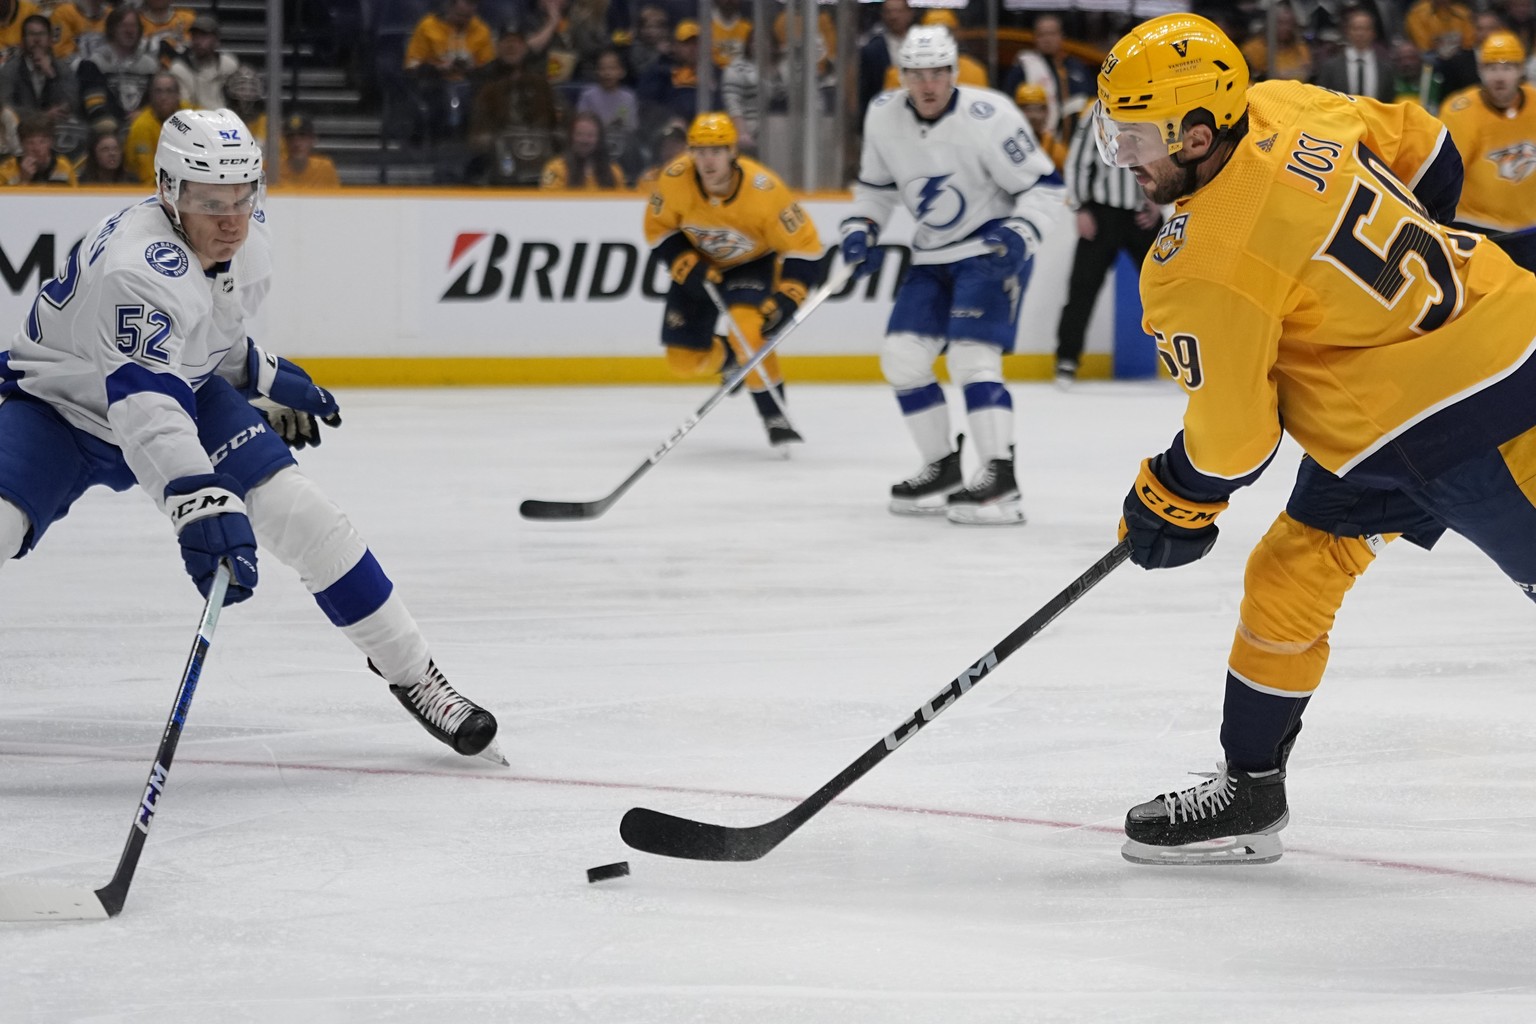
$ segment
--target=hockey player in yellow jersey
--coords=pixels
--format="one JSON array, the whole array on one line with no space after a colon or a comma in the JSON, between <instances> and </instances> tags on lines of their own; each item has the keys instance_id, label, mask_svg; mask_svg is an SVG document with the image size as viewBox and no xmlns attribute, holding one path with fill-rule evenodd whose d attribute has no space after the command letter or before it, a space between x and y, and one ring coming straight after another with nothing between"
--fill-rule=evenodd
<instances>
[{"instance_id":1,"label":"hockey player in yellow jersey","mask_svg":"<svg viewBox=\"0 0 1536 1024\"><path fill-rule=\"evenodd\" d=\"M819 278L822 249L816 227L777 175L757 161L738 155L736 127L725 113L704 113L695 118L687 133L688 152L663 170L650 197L644 220L645 235L657 258L669 267L673 283L666 298L662 336L670 369L679 376L689 378L727 374L757 351L794 313ZM784 415L784 387L775 352L747 377L747 385L774 447L803 440ZM735 339L715 333L718 311L704 289L705 280L717 283L733 320L752 351L737 351Z\"/></svg>"},{"instance_id":2,"label":"hockey player in yellow jersey","mask_svg":"<svg viewBox=\"0 0 1536 1024\"><path fill-rule=\"evenodd\" d=\"M1492 32L1477 50L1481 84L1448 97L1438 115L1449 130L1464 163L1465 181L1457 216L1458 223L1483 231L1502 232L1520 230L1536 225L1536 89L1523 81L1524 47L1512 32Z\"/></svg>"},{"instance_id":3,"label":"hockey player in yellow jersey","mask_svg":"<svg viewBox=\"0 0 1536 1024\"><path fill-rule=\"evenodd\" d=\"M1384 542L1397 535L1428 548L1447 528L1460 532L1492 558L1529 598L1536 594L1536 407L1536 279L1480 234L1449 229L1461 190L1462 164L1445 128L1415 105L1386 105L1284 80L1249 86L1242 54L1214 24L1195 15L1172 15L1145 22L1116 44L1101 67L1095 129L1105 161L1130 168L1152 201L1176 205L1141 269L1144 322L1166 367L1188 394L1183 428L1166 451L1144 462L1123 506L1121 529L1135 563L1149 569L1188 564L1211 550L1228 496L1264 471L1286 429L1307 452L1287 507L1249 557L1239 624L1227 673L1220 769L1204 783L1136 806L1127 814L1125 858L1146 864L1269 862L1282 854L1277 833L1289 822L1284 786L1287 757L1328 657L1328 629L1344 595Z\"/></svg>"}]
</instances>

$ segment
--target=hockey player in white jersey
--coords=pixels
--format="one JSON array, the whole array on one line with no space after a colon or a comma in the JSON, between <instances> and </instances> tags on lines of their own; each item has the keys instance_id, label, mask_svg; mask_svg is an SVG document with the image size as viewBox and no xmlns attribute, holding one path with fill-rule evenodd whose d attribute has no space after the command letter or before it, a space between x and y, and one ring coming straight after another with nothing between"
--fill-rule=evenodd
<instances>
[{"instance_id":1,"label":"hockey player in white jersey","mask_svg":"<svg viewBox=\"0 0 1536 1024\"><path fill-rule=\"evenodd\" d=\"M176 112L163 125L155 158L157 194L104 220L70 251L57 277L43 286L10 349L0 349L0 561L28 554L89 486L100 484L122 492L137 482L169 517L188 573L205 596L221 560L233 568L226 604L249 599L258 582L257 546L295 569L323 612L357 646L402 705L434 736L460 753L498 759L495 717L454 690L434 664L419 629L382 568L344 515L298 468L289 448L320 443L320 424L340 425L338 403L299 367L256 346L246 327L268 290L272 266L263 202L262 156L244 124L229 110Z\"/></svg>"},{"instance_id":2,"label":"hockey player in white jersey","mask_svg":"<svg viewBox=\"0 0 1536 1024\"><path fill-rule=\"evenodd\" d=\"M924 465L917 475L891 487L890 511L900 514L942 514L957 523L1023 523L1024 515L1014 469L1012 401L1002 377L1002 355L1012 350L1032 258L1047 231L1067 218L1062 181L1018 109L1001 92L954 84L959 49L946 27L911 28L897 53L903 87L877 96L866 114L862 156L852 212L841 226L843 258L866 274L879 262L878 235L899 199L917 222L911 266L898 290L881 351L881 371L893 388ZM967 487L962 476L959 438L951 447L949 413L933 365L943 352L950 376L962 388L969 426L981 468Z\"/></svg>"}]
</instances>

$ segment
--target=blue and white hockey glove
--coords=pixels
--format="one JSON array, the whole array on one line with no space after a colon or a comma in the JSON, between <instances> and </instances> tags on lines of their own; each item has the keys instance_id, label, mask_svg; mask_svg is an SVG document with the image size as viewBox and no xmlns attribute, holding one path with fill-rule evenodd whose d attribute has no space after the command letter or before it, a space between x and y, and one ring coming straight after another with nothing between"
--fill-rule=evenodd
<instances>
[{"instance_id":1,"label":"blue and white hockey glove","mask_svg":"<svg viewBox=\"0 0 1536 1024\"><path fill-rule=\"evenodd\" d=\"M227 559L232 567L231 579L224 602L226 606L250 598L258 580L256 543L236 479L224 474L200 474L171 480L165 490L165 508L175 527L186 569L201 594L206 598L219 563Z\"/></svg>"},{"instance_id":2,"label":"blue and white hockey glove","mask_svg":"<svg viewBox=\"0 0 1536 1024\"><path fill-rule=\"evenodd\" d=\"M983 259L981 266L986 276L999 281L1018 275L1038 247L1038 236L1025 221L1017 219L1010 219L994 223L981 233L981 240L993 248L994 252Z\"/></svg>"},{"instance_id":3,"label":"blue and white hockey glove","mask_svg":"<svg viewBox=\"0 0 1536 1024\"><path fill-rule=\"evenodd\" d=\"M261 396L270 399L276 404L316 416L331 425L339 425L339 405L328 391L316 385L303 369L287 359L266 352L250 341L247 359L248 382L247 397Z\"/></svg>"},{"instance_id":4,"label":"blue and white hockey glove","mask_svg":"<svg viewBox=\"0 0 1536 1024\"><path fill-rule=\"evenodd\" d=\"M1120 540L1130 539L1131 546L1130 561L1145 569L1176 567L1196 561L1209 552L1217 541L1219 531L1213 520L1227 506L1227 502L1199 502L1179 496L1158 477L1151 458L1143 461L1136 481L1125 499L1119 533Z\"/></svg>"},{"instance_id":5,"label":"blue and white hockey glove","mask_svg":"<svg viewBox=\"0 0 1536 1024\"><path fill-rule=\"evenodd\" d=\"M842 223L840 249L843 262L854 270L854 278L876 274L883 263L884 251L876 245L878 231L874 223L866 219L851 219Z\"/></svg>"}]
</instances>

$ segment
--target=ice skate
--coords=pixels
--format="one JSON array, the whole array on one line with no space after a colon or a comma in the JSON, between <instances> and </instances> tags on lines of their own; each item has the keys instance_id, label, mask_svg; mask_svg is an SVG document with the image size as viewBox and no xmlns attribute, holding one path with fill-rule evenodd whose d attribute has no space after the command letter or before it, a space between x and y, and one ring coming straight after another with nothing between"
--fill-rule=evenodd
<instances>
[{"instance_id":1,"label":"ice skate","mask_svg":"<svg viewBox=\"0 0 1536 1024\"><path fill-rule=\"evenodd\" d=\"M891 486L889 510L897 515L942 515L946 512L945 501L949 495L964 487L961 465L961 455L964 439L964 434L957 436L955 450L925 466L918 474Z\"/></svg>"},{"instance_id":2,"label":"ice skate","mask_svg":"<svg viewBox=\"0 0 1536 1024\"><path fill-rule=\"evenodd\" d=\"M949 522L973 525L1012 525L1025 523L1020 493L1016 481L1011 446L1009 459L990 459L968 486L950 493L946 499L945 511Z\"/></svg>"},{"instance_id":3,"label":"ice skate","mask_svg":"<svg viewBox=\"0 0 1536 1024\"><path fill-rule=\"evenodd\" d=\"M804 443L804 439L784 415L772 415L764 418L764 423L770 445L776 449L780 449L787 445Z\"/></svg>"},{"instance_id":4,"label":"ice skate","mask_svg":"<svg viewBox=\"0 0 1536 1024\"><path fill-rule=\"evenodd\" d=\"M1061 391L1069 391L1076 382L1078 367L1076 362L1068 360L1061 360L1056 363L1054 378L1055 387Z\"/></svg>"},{"instance_id":5,"label":"ice skate","mask_svg":"<svg viewBox=\"0 0 1536 1024\"><path fill-rule=\"evenodd\" d=\"M416 682L407 686L390 684L389 689L405 709L411 713L427 732L462 755L480 757L502 766L508 764L496 745L497 722L490 712L459 694L448 682L434 663L430 662L427 669ZM377 672L370 660L369 667Z\"/></svg>"},{"instance_id":6,"label":"ice skate","mask_svg":"<svg viewBox=\"0 0 1536 1024\"><path fill-rule=\"evenodd\" d=\"M1132 808L1127 815L1122 856L1132 863L1154 865L1269 864L1282 857L1283 847L1278 834L1288 823L1284 767L1260 772L1231 771L1225 762L1218 762L1217 773L1198 773L1206 780L1191 788L1167 793Z\"/></svg>"}]
</instances>

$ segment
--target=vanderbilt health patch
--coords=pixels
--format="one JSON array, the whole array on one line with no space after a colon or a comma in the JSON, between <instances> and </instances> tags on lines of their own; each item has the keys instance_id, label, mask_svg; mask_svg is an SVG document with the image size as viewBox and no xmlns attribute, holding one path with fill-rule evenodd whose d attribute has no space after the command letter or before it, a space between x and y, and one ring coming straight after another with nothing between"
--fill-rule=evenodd
<instances>
[{"instance_id":1,"label":"vanderbilt health patch","mask_svg":"<svg viewBox=\"0 0 1536 1024\"><path fill-rule=\"evenodd\" d=\"M178 277L185 274L189 266L189 258L181 248L173 243L161 241L151 244L145 251L146 262L156 271L168 277Z\"/></svg>"}]
</instances>

